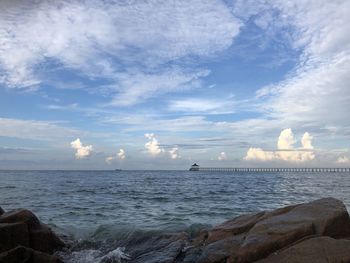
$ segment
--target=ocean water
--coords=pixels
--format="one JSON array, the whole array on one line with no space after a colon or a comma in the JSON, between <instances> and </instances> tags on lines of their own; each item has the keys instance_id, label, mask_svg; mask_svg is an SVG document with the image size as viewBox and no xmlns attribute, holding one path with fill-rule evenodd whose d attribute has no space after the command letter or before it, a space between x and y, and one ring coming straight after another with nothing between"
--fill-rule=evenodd
<instances>
[{"instance_id":1,"label":"ocean water","mask_svg":"<svg viewBox=\"0 0 350 263\"><path fill-rule=\"evenodd\" d=\"M241 214L265 210L270 210L283 206L314 200L318 198L331 196L342 200L350 211L350 173L290 173L286 172L256 173L197 172L181 171L0 171L0 206L5 210L20 208L30 209L45 223L49 224L57 233L63 234L75 245L75 249L62 255L67 262L96 262L113 247L105 248L103 254L100 246L107 240L122 238L127 233L146 233L154 231L166 232L181 231L193 231L218 224Z\"/></svg>"}]
</instances>

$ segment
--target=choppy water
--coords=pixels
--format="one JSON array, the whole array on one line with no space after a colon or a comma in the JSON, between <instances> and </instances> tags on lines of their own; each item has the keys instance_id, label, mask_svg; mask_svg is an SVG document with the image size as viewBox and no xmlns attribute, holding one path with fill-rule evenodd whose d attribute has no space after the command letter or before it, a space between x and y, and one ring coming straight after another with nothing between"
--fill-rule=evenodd
<instances>
[{"instance_id":1,"label":"choppy water","mask_svg":"<svg viewBox=\"0 0 350 263\"><path fill-rule=\"evenodd\" d=\"M201 226L214 225L241 214L256 211L274 209L281 206L309 201L322 197L332 196L343 201L350 211L350 173L241 173L169 171L12 171L0 171L0 206L7 210L22 207L32 210L42 221L51 225L57 232L67 234L73 239L86 241L97 240L101 243L105 239L135 231L144 231L155 230L164 231L189 230L195 229ZM69 259L73 262L95 262L97 257L101 256L98 249L85 244L81 249L86 257L81 261L79 250L69 255Z\"/></svg>"}]
</instances>

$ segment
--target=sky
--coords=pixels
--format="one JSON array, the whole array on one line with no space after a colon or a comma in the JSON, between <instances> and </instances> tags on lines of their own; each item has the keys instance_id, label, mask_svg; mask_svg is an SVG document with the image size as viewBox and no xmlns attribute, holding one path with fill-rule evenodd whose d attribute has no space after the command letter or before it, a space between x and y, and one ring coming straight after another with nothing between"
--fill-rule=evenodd
<instances>
[{"instance_id":1,"label":"sky","mask_svg":"<svg viewBox=\"0 0 350 263\"><path fill-rule=\"evenodd\" d=\"M350 167L350 27L350 1L346 0L251 0L204 0L150 1L135 0L97 1L1 0L0 5L0 169L187 169L194 161L203 166L232 167Z\"/></svg>"}]
</instances>

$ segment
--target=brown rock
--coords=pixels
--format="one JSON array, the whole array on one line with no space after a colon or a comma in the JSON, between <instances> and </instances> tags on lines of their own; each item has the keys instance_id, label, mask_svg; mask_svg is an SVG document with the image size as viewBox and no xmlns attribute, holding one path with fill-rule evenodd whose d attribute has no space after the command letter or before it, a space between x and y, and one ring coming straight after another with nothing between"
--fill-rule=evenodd
<instances>
[{"instance_id":1,"label":"brown rock","mask_svg":"<svg viewBox=\"0 0 350 263\"><path fill-rule=\"evenodd\" d=\"M0 256L0 263L53 263L63 263L58 257L49 255L41 252L39 252L29 248L21 246L12 249L6 252L1 253Z\"/></svg>"},{"instance_id":2,"label":"brown rock","mask_svg":"<svg viewBox=\"0 0 350 263\"><path fill-rule=\"evenodd\" d=\"M312 236L327 236L335 238L339 238L350 237L350 221L349 216L343 203L337 199L331 198L324 198L312 202L280 208L269 212L263 212L241 216L225 222L204 233L195 239L192 243L195 253L188 252L193 260L195 254L200 252L193 261L199 263L238 262L252 262L268 256L272 253L289 246L295 242L310 238Z\"/></svg>"},{"instance_id":3,"label":"brown rock","mask_svg":"<svg viewBox=\"0 0 350 263\"><path fill-rule=\"evenodd\" d=\"M41 223L40 228L38 228L30 230L30 247L36 250L48 253L52 253L56 250L64 247L65 245L63 241L46 225Z\"/></svg>"},{"instance_id":4,"label":"brown rock","mask_svg":"<svg viewBox=\"0 0 350 263\"><path fill-rule=\"evenodd\" d=\"M228 237L232 237L233 235L237 235L245 232L252 228L262 217L265 213L266 212L260 212L260 213L244 215L235 218L231 220L225 222L215 227L210 231L209 232L208 237L205 242L209 244L218 240L224 239Z\"/></svg>"},{"instance_id":5,"label":"brown rock","mask_svg":"<svg viewBox=\"0 0 350 263\"><path fill-rule=\"evenodd\" d=\"M244 239L244 235L239 235L220 240L210 244L203 248L201 256L198 258L196 262L201 263L212 263L221 262L228 258L233 251L237 251Z\"/></svg>"},{"instance_id":6,"label":"brown rock","mask_svg":"<svg viewBox=\"0 0 350 263\"><path fill-rule=\"evenodd\" d=\"M41 252L51 253L58 249L64 247L65 245L61 239L53 233L50 228L40 222L39 220L31 211L23 209L18 209L2 214L0 217L0 233L4 233L6 235L0 235L0 244L4 246L0 248L0 252L9 249L13 248L19 245L24 245L36 250L43 251Z\"/></svg>"},{"instance_id":7,"label":"brown rock","mask_svg":"<svg viewBox=\"0 0 350 263\"><path fill-rule=\"evenodd\" d=\"M205 242L208 244L231 236L233 235L237 235L242 233L247 232L257 223L268 218L282 214L287 212L291 210L298 205L292 205L294 206L283 207L270 212L262 212L251 214L239 216L231 220L229 220L215 227L208 233L208 237Z\"/></svg>"},{"instance_id":8,"label":"brown rock","mask_svg":"<svg viewBox=\"0 0 350 263\"><path fill-rule=\"evenodd\" d=\"M260 263L298 263L302 262L313 263L332 263L350 262L350 240L341 239L337 240L329 237L317 237L308 239L286 249L275 253L269 257L265 259L258 261Z\"/></svg>"},{"instance_id":9,"label":"brown rock","mask_svg":"<svg viewBox=\"0 0 350 263\"><path fill-rule=\"evenodd\" d=\"M16 209L5 213L1 215L0 219L0 223L24 223L29 226L28 227L32 229L38 227L40 227L40 222L38 218L30 211L25 209Z\"/></svg>"},{"instance_id":10,"label":"brown rock","mask_svg":"<svg viewBox=\"0 0 350 263\"><path fill-rule=\"evenodd\" d=\"M303 222L301 221L297 222L293 221L285 222L277 222L271 223L262 221L264 222L259 223L248 233L246 238L243 243L238 250L233 252L228 262L251 262L260 258L265 257L271 253L304 237L313 234L313 226L311 222Z\"/></svg>"},{"instance_id":11,"label":"brown rock","mask_svg":"<svg viewBox=\"0 0 350 263\"><path fill-rule=\"evenodd\" d=\"M28 228L26 224L24 223L1 223L0 226L0 253L13 248L19 245L25 246L29 246L29 237Z\"/></svg>"},{"instance_id":12,"label":"brown rock","mask_svg":"<svg viewBox=\"0 0 350 263\"><path fill-rule=\"evenodd\" d=\"M347 236L350 230L350 219L345 207L341 201L333 198L323 198L309 203L293 206L292 209L283 209L284 213L278 213L277 215L273 212L268 215L266 214L263 219L257 222L248 232L244 242L237 251L232 253L228 262L251 262L262 258L304 237L311 235L325 235L338 238L339 237Z\"/></svg>"}]
</instances>

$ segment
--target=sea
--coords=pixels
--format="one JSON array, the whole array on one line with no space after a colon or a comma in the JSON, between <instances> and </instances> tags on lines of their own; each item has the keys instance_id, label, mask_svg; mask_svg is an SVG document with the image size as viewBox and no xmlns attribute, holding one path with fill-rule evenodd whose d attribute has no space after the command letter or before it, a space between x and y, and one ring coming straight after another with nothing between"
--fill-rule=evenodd
<instances>
[{"instance_id":1,"label":"sea","mask_svg":"<svg viewBox=\"0 0 350 263\"><path fill-rule=\"evenodd\" d=\"M185 231L192 233L204 228L208 228L242 214L273 209L284 206L310 201L324 197L334 197L343 201L350 212L350 173L340 173L264 172L260 173L238 172L142 171L0 171L0 206L6 211L18 208L26 208L34 212L42 222L46 223L57 233L73 244L72 249L59 254L67 263L97 262L109 252L106 246L107 240L117 240L134 233L140 233L169 232Z\"/></svg>"}]
</instances>

